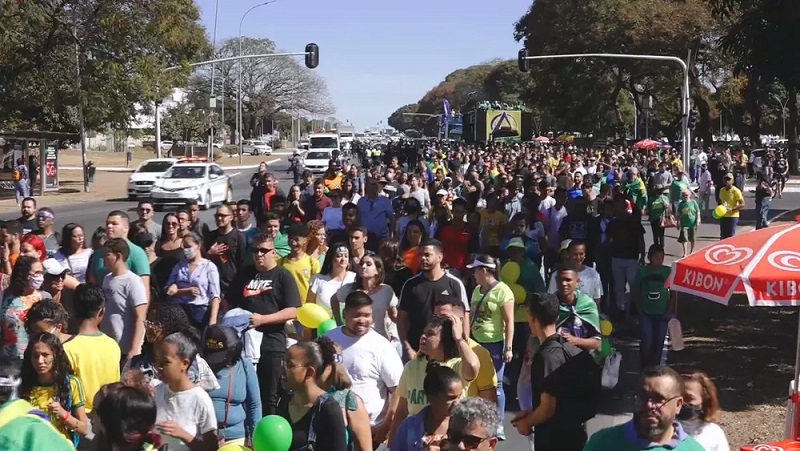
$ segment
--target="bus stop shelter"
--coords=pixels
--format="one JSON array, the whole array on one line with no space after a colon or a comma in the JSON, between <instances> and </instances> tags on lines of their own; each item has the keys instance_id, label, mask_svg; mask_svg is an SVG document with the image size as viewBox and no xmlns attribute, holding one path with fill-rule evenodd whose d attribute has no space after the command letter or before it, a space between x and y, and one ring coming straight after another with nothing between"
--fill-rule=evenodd
<instances>
[{"instance_id":1,"label":"bus stop shelter","mask_svg":"<svg viewBox=\"0 0 800 451\"><path fill-rule=\"evenodd\" d=\"M2 170L0 170L0 187L13 190L11 175L18 159L22 158L29 170L30 176L38 175L37 179L31 178L31 188L30 192L40 196L46 193L59 190L59 153L60 143L64 141L79 142L80 137L79 133L70 133L27 130L13 130L11 131L0 131L0 144L3 150Z\"/></svg>"}]
</instances>

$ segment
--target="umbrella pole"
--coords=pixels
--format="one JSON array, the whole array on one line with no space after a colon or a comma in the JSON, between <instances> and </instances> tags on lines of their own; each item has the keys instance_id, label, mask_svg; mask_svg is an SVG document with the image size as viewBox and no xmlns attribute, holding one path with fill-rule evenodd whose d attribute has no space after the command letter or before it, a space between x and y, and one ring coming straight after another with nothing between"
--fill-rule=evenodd
<instances>
[{"instance_id":1,"label":"umbrella pole","mask_svg":"<svg viewBox=\"0 0 800 451\"><path fill-rule=\"evenodd\" d=\"M797 439L800 434L798 427L800 423L798 416L798 392L800 388L800 310L798 313L798 334L796 350L796 355L794 377L794 386L792 392L791 399L793 416L791 430L792 434L789 438L794 440Z\"/></svg>"}]
</instances>

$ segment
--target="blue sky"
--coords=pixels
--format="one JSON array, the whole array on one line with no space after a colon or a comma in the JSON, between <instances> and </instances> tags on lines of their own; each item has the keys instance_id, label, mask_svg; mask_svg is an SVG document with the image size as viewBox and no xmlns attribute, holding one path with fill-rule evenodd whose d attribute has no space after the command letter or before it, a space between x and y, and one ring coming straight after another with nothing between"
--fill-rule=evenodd
<instances>
[{"instance_id":1,"label":"blue sky","mask_svg":"<svg viewBox=\"0 0 800 451\"><path fill-rule=\"evenodd\" d=\"M480 0L412 0L400 1L378 0L279 0L273 4L254 9L244 21L243 34L254 37L266 37L275 41L280 49L287 51L301 51L308 42L316 42L320 47L320 65L316 70L325 80L337 109L336 116L341 121L350 120L359 130L376 125L387 118L398 107L416 101L454 70L496 58L515 58L519 47L513 38L513 25L527 10L533 0L498 0L491 2ZM220 0L216 42L238 35L239 22L246 11L264 0ZM196 0L210 38L213 29L216 0Z\"/></svg>"}]
</instances>

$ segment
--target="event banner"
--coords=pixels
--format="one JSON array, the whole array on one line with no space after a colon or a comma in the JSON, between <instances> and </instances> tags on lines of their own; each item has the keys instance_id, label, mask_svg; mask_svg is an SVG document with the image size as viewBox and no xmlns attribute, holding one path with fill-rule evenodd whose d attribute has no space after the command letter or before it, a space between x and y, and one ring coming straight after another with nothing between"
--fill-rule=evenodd
<instances>
[{"instance_id":1,"label":"event banner","mask_svg":"<svg viewBox=\"0 0 800 451\"><path fill-rule=\"evenodd\" d=\"M486 110L486 135L489 141L501 138L513 138L520 139L521 135L522 119L521 121L522 112L519 110Z\"/></svg>"}]
</instances>

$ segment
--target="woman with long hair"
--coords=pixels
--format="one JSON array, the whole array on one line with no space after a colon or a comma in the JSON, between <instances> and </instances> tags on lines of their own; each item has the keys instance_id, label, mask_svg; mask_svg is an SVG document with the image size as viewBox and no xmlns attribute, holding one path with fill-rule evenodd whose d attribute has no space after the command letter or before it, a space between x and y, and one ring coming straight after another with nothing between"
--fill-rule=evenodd
<instances>
[{"instance_id":1,"label":"woman with long hair","mask_svg":"<svg viewBox=\"0 0 800 451\"><path fill-rule=\"evenodd\" d=\"M356 445L356 449L363 450L368 450L373 448L372 433L370 426L370 418L363 401L352 389L352 381L342 361L342 348L328 337L320 337L315 341L320 347L324 368L319 377L318 383L339 405L343 412L348 442Z\"/></svg>"},{"instance_id":2,"label":"woman with long hair","mask_svg":"<svg viewBox=\"0 0 800 451\"><path fill-rule=\"evenodd\" d=\"M20 373L19 397L28 401L35 407L50 414L52 425L77 447L82 436L86 436L90 429L85 407L86 400L81 382L75 375L60 340L54 335L49 333L40 333L31 337L29 345L25 351Z\"/></svg>"},{"instance_id":3,"label":"woman with long hair","mask_svg":"<svg viewBox=\"0 0 800 451\"><path fill-rule=\"evenodd\" d=\"M716 386L706 373L699 371L692 371L681 375L684 384L683 395L683 405L679 414L678 418L686 433L694 438L706 451L729 451L730 447L723 429L717 424L720 416L720 409Z\"/></svg>"},{"instance_id":4,"label":"woman with long hair","mask_svg":"<svg viewBox=\"0 0 800 451\"><path fill-rule=\"evenodd\" d=\"M85 233L83 227L76 223L68 223L62 228L60 248L54 255L55 259L64 266L70 269L71 275L81 283L86 282L86 273L93 250L86 247L86 242Z\"/></svg>"},{"instance_id":5,"label":"woman with long hair","mask_svg":"<svg viewBox=\"0 0 800 451\"><path fill-rule=\"evenodd\" d=\"M419 270L420 260L418 249L421 243L427 240L427 232L423 223L419 219L415 219L408 222L404 233L400 243L400 251L402 254L405 265L411 269L415 275Z\"/></svg>"},{"instance_id":6,"label":"woman with long hair","mask_svg":"<svg viewBox=\"0 0 800 451\"><path fill-rule=\"evenodd\" d=\"M352 291L360 290L366 293L373 301L372 307L373 311L374 329L380 334L391 341L399 341L399 336L396 325L398 299L391 287L383 283L385 273L382 260L373 252L369 251L360 259L357 275L353 283L343 285L331 299L331 309L338 326L343 324L342 310L343 302Z\"/></svg>"},{"instance_id":7,"label":"woman with long hair","mask_svg":"<svg viewBox=\"0 0 800 451\"><path fill-rule=\"evenodd\" d=\"M41 289L44 282L44 268L38 258L30 256L22 256L17 259L13 269L8 288L0 305L0 351L4 357L17 361L22 358L28 343L28 335L24 325L24 320L31 307L43 299L51 299L50 294Z\"/></svg>"},{"instance_id":8,"label":"woman with long hair","mask_svg":"<svg viewBox=\"0 0 800 451\"><path fill-rule=\"evenodd\" d=\"M419 351L404 367L400 382L395 392L398 397L398 402L389 435L390 444L394 441L399 425L410 415L416 415L428 404L428 400L420 394L425 394L424 381L430 364L434 362L453 369L460 377L462 381L462 393L460 397L466 396L469 385L477 376L480 367L480 363L477 356L465 338L462 321L459 317L453 315L433 317L426 326L420 339L419 346ZM409 396L410 392L417 396Z\"/></svg>"},{"instance_id":9,"label":"woman with long hair","mask_svg":"<svg viewBox=\"0 0 800 451\"><path fill-rule=\"evenodd\" d=\"M312 220L308 222L308 240L306 246L306 251L312 258L316 258L322 266L324 262L328 249L326 242L327 236L325 226L322 220Z\"/></svg>"},{"instance_id":10,"label":"woman with long hair","mask_svg":"<svg viewBox=\"0 0 800 451\"><path fill-rule=\"evenodd\" d=\"M176 262L183 258L182 249L182 242L181 221L176 213L169 212L165 214L162 220L162 233L156 244L156 254L162 257L173 257Z\"/></svg>"},{"instance_id":11,"label":"woman with long hair","mask_svg":"<svg viewBox=\"0 0 800 451\"><path fill-rule=\"evenodd\" d=\"M488 255L479 255L467 268L471 269L477 285L472 293L470 313L473 319L470 330L472 338L490 352L498 381L502 381L506 364L513 359L514 319L514 295L510 287L498 279L499 261ZM498 409L502 418L505 408L505 396L503 384L499 383L497 389Z\"/></svg>"},{"instance_id":12,"label":"woman with long hair","mask_svg":"<svg viewBox=\"0 0 800 451\"><path fill-rule=\"evenodd\" d=\"M92 412L93 423L92 424L95 435L94 443L97 451L154 451L166 448L160 435L155 432L154 427L157 415L157 407L154 398L147 392L139 388L119 383L104 385L104 393Z\"/></svg>"},{"instance_id":13,"label":"woman with long hair","mask_svg":"<svg viewBox=\"0 0 800 451\"><path fill-rule=\"evenodd\" d=\"M349 253L349 249L345 243L336 243L329 247L324 260L322 264L320 273L313 276L311 280L308 294L306 300L307 303L315 303L321 306L327 311L332 314L331 305L331 299L343 285L355 282L356 274L348 270L350 260Z\"/></svg>"},{"instance_id":14,"label":"woman with long hair","mask_svg":"<svg viewBox=\"0 0 800 451\"><path fill-rule=\"evenodd\" d=\"M398 241L385 239L381 242L378 250L378 254L382 261L385 271L385 278L384 282L390 286L396 294L401 292L401 290L406 281L415 275L413 272L405 263L402 255L400 251L400 245Z\"/></svg>"},{"instance_id":15,"label":"woman with long hair","mask_svg":"<svg viewBox=\"0 0 800 451\"><path fill-rule=\"evenodd\" d=\"M361 196L356 190L356 185L353 178L348 176L343 179L342 186L342 204L350 203L357 204Z\"/></svg>"},{"instance_id":16,"label":"woman with long hair","mask_svg":"<svg viewBox=\"0 0 800 451\"><path fill-rule=\"evenodd\" d=\"M427 369L423 384L424 394L428 401L428 405L417 414L406 418L399 426L396 436L390 447L391 451L419 451L431 449L442 449L446 443L451 407L462 397L463 389L463 384L459 375L453 369L437 364L431 364Z\"/></svg>"},{"instance_id":17,"label":"woman with long hair","mask_svg":"<svg viewBox=\"0 0 800 451\"><path fill-rule=\"evenodd\" d=\"M314 451L344 451L348 448L343 414L336 400L327 394L318 381L325 369L325 362L320 346L314 342L300 342L290 347L286 352L284 370L286 388L291 389L291 394L283 399L278 406L278 414L286 419L292 426L293 436L289 450L300 450L313 447Z\"/></svg>"}]
</instances>

